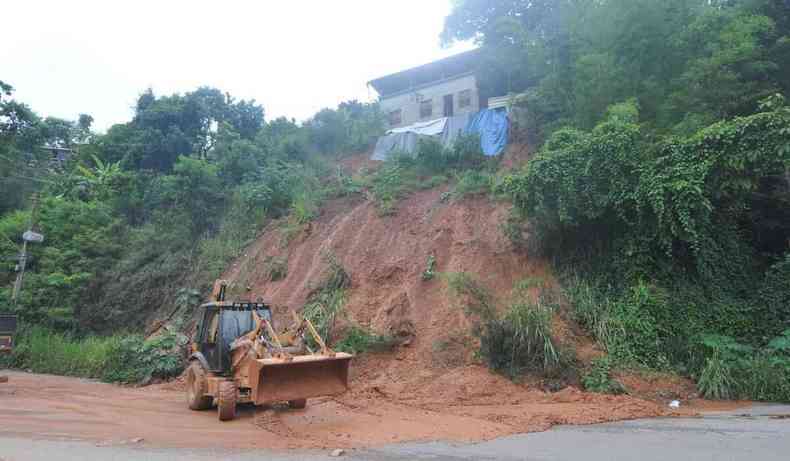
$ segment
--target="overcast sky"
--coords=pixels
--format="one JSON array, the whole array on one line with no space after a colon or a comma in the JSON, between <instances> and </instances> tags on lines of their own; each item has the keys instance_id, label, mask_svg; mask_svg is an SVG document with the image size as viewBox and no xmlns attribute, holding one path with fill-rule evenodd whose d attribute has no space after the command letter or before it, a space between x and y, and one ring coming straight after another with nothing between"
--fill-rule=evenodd
<instances>
[{"instance_id":1,"label":"overcast sky","mask_svg":"<svg viewBox=\"0 0 790 461\"><path fill-rule=\"evenodd\" d=\"M27 0L3 2L0 12L0 79L16 87L15 98L30 105L39 115L75 119L79 113L90 113L95 119L95 129L104 130L112 124L129 120L136 97L148 86L158 95L189 91L201 85L215 86L239 98L254 98L264 106L267 120L282 115L302 121L323 107L334 107L344 99L375 99L375 92L365 86L373 78L472 48L472 44L461 44L448 49L441 48L438 37L450 8L450 0L298 0L148 1Z\"/></svg>"}]
</instances>

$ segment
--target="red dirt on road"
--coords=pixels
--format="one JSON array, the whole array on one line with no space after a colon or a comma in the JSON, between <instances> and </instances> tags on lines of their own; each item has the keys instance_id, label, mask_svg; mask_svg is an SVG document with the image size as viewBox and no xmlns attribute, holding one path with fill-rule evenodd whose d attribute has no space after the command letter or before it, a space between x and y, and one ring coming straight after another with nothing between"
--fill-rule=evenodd
<instances>
[{"instance_id":1,"label":"red dirt on road","mask_svg":"<svg viewBox=\"0 0 790 461\"><path fill-rule=\"evenodd\" d=\"M352 391L338 399L311 399L306 410L294 410L283 407L240 406L237 419L229 422L218 422L216 410L196 412L187 408L183 392L166 385L132 388L75 378L12 372L8 383L0 387L0 435L19 437L93 441L101 445L128 444L142 438L142 443L163 447L288 448L354 448L417 440L479 441L515 433L545 430L555 424L582 424L668 414L663 405L623 396L617 397L582 393L572 388L553 394L531 391L508 382L513 394L506 396L498 394L504 384L500 378L478 367L455 371L480 380L466 395L451 395L433 392L446 388L442 383L454 381L453 373L425 389L425 394L406 399L391 395L388 389L358 387L356 383L352 384Z\"/></svg>"}]
</instances>

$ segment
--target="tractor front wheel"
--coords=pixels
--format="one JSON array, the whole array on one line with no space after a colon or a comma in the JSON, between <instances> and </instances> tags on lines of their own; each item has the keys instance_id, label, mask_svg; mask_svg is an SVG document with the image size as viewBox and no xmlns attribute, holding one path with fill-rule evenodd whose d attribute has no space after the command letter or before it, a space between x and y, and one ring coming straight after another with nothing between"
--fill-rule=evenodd
<instances>
[{"instance_id":1,"label":"tractor front wheel","mask_svg":"<svg viewBox=\"0 0 790 461\"><path fill-rule=\"evenodd\" d=\"M236 385L234 381L223 381L219 383L218 394L218 415L220 421L228 421L234 419L236 413L237 391Z\"/></svg>"},{"instance_id":2,"label":"tractor front wheel","mask_svg":"<svg viewBox=\"0 0 790 461\"><path fill-rule=\"evenodd\" d=\"M208 387L207 373L198 360L193 360L187 369L186 378L187 401L190 409L195 410L205 410L211 408L214 399L209 395L207 395Z\"/></svg>"}]
</instances>

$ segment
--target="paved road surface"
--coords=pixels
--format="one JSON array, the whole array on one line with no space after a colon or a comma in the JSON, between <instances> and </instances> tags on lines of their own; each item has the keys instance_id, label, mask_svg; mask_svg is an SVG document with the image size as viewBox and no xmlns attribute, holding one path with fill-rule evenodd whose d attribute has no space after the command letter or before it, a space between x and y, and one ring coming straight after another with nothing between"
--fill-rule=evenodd
<instances>
[{"instance_id":1,"label":"paved road surface","mask_svg":"<svg viewBox=\"0 0 790 461\"><path fill-rule=\"evenodd\" d=\"M732 460L765 461L790 459L790 405L757 405L752 408L728 413L707 414L703 417L639 420L590 426L561 426L545 432L512 436L477 444L417 443L386 446L381 448L349 451L340 459L384 461L419 460L444 461L489 460L641 460ZM327 452L303 451L296 452L238 451L221 450L161 449L147 447L143 444L103 446L82 442L36 440L0 437L0 457L3 461L102 460L124 461L131 460L212 460L250 461L254 460L311 461L339 459L330 457Z\"/></svg>"}]
</instances>

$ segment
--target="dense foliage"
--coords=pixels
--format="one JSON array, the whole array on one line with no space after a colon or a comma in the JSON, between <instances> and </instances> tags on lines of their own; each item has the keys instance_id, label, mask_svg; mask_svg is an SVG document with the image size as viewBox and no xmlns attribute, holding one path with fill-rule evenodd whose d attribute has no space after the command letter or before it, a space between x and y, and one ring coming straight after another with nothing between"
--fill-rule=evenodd
<instances>
[{"instance_id":1,"label":"dense foliage","mask_svg":"<svg viewBox=\"0 0 790 461\"><path fill-rule=\"evenodd\" d=\"M542 148L520 171L507 177L502 184L514 203L514 213L504 227L516 244L555 258L575 318L593 334L609 353L585 377L585 386L611 392L608 375L612 366L643 366L681 371L698 379L701 392L708 396L790 400L786 384L790 363L784 346L790 327L790 110L784 100L790 88L790 3L779 0L602 0L487 1L467 0L459 2L445 22L444 41L474 38L485 52L479 74L482 90L492 95L518 93L513 104L524 112L529 143ZM518 227L523 219L530 221L527 233Z\"/></svg>"},{"instance_id":2,"label":"dense foliage","mask_svg":"<svg viewBox=\"0 0 790 461\"><path fill-rule=\"evenodd\" d=\"M585 272L585 281L596 286L595 295L576 297L580 320L596 331L612 353L653 367L673 363L688 364L691 343L699 332L715 332L752 344L763 344L790 327L790 287L786 273L790 224L787 205L790 195L786 174L790 159L790 111L777 96L764 104L765 111L712 125L687 138L667 138L651 144L633 118L617 116L616 110L590 132L566 129L557 131L521 174L512 176L504 182L518 208L531 218L542 249L560 257L563 265Z\"/></svg>"},{"instance_id":3,"label":"dense foliage","mask_svg":"<svg viewBox=\"0 0 790 461\"><path fill-rule=\"evenodd\" d=\"M257 233L265 219L295 213L302 222L313 217L325 178L332 175L326 158L365 149L381 130L381 118L376 104L342 103L337 110L325 109L302 125L282 118L265 123L263 108L254 101L239 101L217 89L205 87L182 95L156 96L150 89L139 96L132 121L111 127L105 135L90 132L91 117L82 115L78 122L39 118L27 106L12 99L13 88L4 83L0 109L0 281L0 305L10 306L11 287L22 234L31 223L31 193L39 193L34 229L45 235L44 244L33 244L21 297L14 308L26 323L79 333L90 331L137 330L155 314L164 320L176 320L199 300L211 282ZM53 148L72 149L58 159Z\"/></svg>"},{"instance_id":4,"label":"dense foliage","mask_svg":"<svg viewBox=\"0 0 790 461\"><path fill-rule=\"evenodd\" d=\"M610 105L637 96L646 122L653 127L681 134L689 134L721 118L752 113L760 100L771 94L790 91L790 4L782 0L464 0L458 2L446 22L442 37L444 42L474 38L484 50L479 73L482 92L490 97L519 92L531 116L532 141L570 122L583 130L592 128Z\"/></svg>"}]
</instances>

